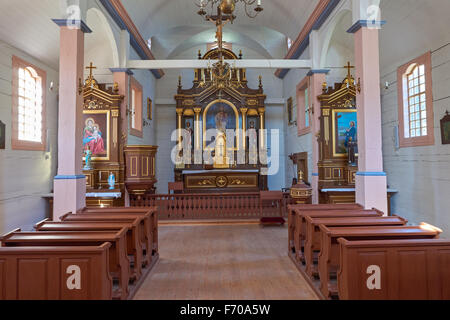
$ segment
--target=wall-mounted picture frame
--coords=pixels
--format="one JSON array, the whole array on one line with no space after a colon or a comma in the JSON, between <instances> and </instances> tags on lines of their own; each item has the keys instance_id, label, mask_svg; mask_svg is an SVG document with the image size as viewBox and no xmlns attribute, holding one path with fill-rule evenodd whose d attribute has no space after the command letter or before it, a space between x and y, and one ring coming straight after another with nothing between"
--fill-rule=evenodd
<instances>
[{"instance_id":1,"label":"wall-mounted picture frame","mask_svg":"<svg viewBox=\"0 0 450 320\"><path fill-rule=\"evenodd\" d=\"M5 124L1 121L0 122L0 149L5 149L6 133L6 128Z\"/></svg>"},{"instance_id":2,"label":"wall-mounted picture frame","mask_svg":"<svg viewBox=\"0 0 450 320\"><path fill-rule=\"evenodd\" d=\"M442 120L441 118L441 132L442 144L447 145L445 144L450 144L450 115L448 111L446 111L446 114Z\"/></svg>"},{"instance_id":3,"label":"wall-mounted picture frame","mask_svg":"<svg viewBox=\"0 0 450 320\"><path fill-rule=\"evenodd\" d=\"M290 125L292 125L294 121L293 118L293 99L291 96L287 101L287 105L288 123Z\"/></svg>"},{"instance_id":4,"label":"wall-mounted picture frame","mask_svg":"<svg viewBox=\"0 0 450 320\"><path fill-rule=\"evenodd\" d=\"M150 98L147 98L147 116L148 120L152 120L153 116L152 118L153 105L152 107L153 102L152 101Z\"/></svg>"}]
</instances>

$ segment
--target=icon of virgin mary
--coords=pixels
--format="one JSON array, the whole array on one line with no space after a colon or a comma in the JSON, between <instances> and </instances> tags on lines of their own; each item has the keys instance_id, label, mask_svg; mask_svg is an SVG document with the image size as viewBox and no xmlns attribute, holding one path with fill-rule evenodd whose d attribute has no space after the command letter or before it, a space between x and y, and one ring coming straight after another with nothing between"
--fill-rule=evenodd
<instances>
[{"instance_id":1,"label":"icon of virgin mary","mask_svg":"<svg viewBox=\"0 0 450 320\"><path fill-rule=\"evenodd\" d=\"M102 132L101 132L98 124L96 124L93 118L88 118L85 124L85 128L83 134L83 146L85 150L90 150L93 155L105 153L104 145L104 141L102 137Z\"/></svg>"}]
</instances>

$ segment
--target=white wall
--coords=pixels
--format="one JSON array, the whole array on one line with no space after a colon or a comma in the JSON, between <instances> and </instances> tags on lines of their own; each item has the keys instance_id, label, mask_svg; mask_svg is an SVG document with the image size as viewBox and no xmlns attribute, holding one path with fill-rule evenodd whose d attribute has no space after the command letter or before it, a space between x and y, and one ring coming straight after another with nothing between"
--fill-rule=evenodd
<instances>
[{"instance_id":1,"label":"white wall","mask_svg":"<svg viewBox=\"0 0 450 320\"><path fill-rule=\"evenodd\" d=\"M34 223L46 217L47 211L46 201L40 196L51 192L53 178L56 174L57 156L57 117L58 113L57 100L57 85L59 81L58 72L23 52L0 41L0 120L6 124L6 150L0 150L0 233L4 233L20 227L26 230L31 230ZM12 58L13 54L23 59L46 71L47 75L46 93L47 97L46 101L47 140L47 148L46 152L34 151L20 151L11 149L12 87ZM48 85L53 81L56 88L51 92Z\"/></svg>"},{"instance_id":2,"label":"white wall","mask_svg":"<svg viewBox=\"0 0 450 320\"><path fill-rule=\"evenodd\" d=\"M388 90L382 88L383 145L384 161L384 167L387 174L389 187L396 189L400 192L393 198L392 205L393 212L407 218L414 223L425 221L440 227L445 230L445 236L450 236L450 217L449 213L450 203L450 145L441 145L440 120L449 108L450 98L450 46L448 45L433 52L432 57L433 104L434 108L434 128L435 142L434 146L396 149L394 127L398 126L398 102L396 69L388 70L381 78L382 84L389 80L391 84ZM426 49L421 52L416 52L416 57L425 53ZM399 61L399 66L410 60Z\"/></svg>"}]
</instances>

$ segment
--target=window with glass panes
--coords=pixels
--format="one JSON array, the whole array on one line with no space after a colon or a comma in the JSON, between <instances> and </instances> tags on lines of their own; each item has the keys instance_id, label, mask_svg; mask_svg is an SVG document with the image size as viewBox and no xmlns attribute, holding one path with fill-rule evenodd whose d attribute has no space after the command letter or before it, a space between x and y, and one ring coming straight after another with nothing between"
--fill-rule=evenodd
<instances>
[{"instance_id":1,"label":"window with glass panes","mask_svg":"<svg viewBox=\"0 0 450 320\"><path fill-rule=\"evenodd\" d=\"M427 106L425 65L416 65L413 69L410 74L407 75L408 101L408 119L405 123L405 127L410 129L404 133L408 133L410 138L425 136L428 134L427 121Z\"/></svg>"},{"instance_id":2,"label":"window with glass panes","mask_svg":"<svg viewBox=\"0 0 450 320\"><path fill-rule=\"evenodd\" d=\"M304 91L305 102L305 106L304 110L305 114L304 120L305 118L305 122L304 124L305 128L309 127L310 123L309 114L310 111L309 106L309 98L308 89L307 87Z\"/></svg>"},{"instance_id":3,"label":"window with glass panes","mask_svg":"<svg viewBox=\"0 0 450 320\"><path fill-rule=\"evenodd\" d=\"M38 76L35 70L31 67L23 68L21 66L18 70L18 102L17 111L18 119L17 124L18 136L18 140L42 143L43 109L42 78Z\"/></svg>"}]
</instances>

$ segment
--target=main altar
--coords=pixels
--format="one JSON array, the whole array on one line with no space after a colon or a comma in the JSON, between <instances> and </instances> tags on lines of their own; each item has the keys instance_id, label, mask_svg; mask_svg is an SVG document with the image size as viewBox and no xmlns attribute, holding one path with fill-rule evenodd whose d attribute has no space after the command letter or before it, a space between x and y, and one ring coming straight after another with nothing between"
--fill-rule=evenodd
<instances>
[{"instance_id":1,"label":"main altar","mask_svg":"<svg viewBox=\"0 0 450 320\"><path fill-rule=\"evenodd\" d=\"M177 155L182 160L177 163L175 169L175 182L183 182L185 192L195 193L202 192L251 192L263 190L267 190L267 176L262 173L267 166L265 161L266 157L265 137L261 129L265 129L265 103L266 97L264 93L261 76L259 80L259 86L256 90L249 88L245 69L231 68L233 60L242 59L242 53L237 56L232 50L215 48L203 55L199 52L198 59L227 61L231 63L220 64L217 68L199 69L194 70L193 88L183 89L180 77L177 92L175 96L179 151Z\"/></svg>"}]
</instances>

